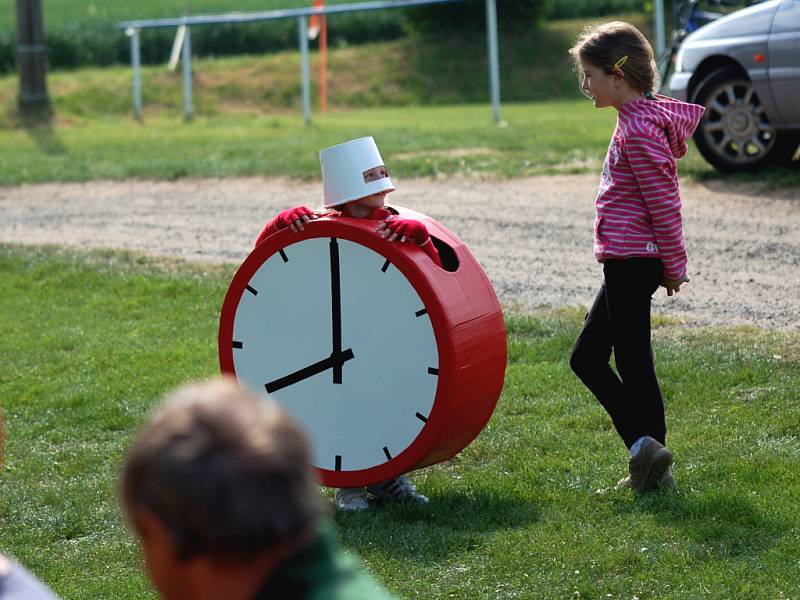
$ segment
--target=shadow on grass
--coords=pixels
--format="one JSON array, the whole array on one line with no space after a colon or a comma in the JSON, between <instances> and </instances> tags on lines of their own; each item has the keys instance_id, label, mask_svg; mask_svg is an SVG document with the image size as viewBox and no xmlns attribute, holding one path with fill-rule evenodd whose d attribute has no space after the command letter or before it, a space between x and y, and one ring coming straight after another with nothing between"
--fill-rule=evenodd
<instances>
[{"instance_id":1,"label":"shadow on grass","mask_svg":"<svg viewBox=\"0 0 800 600\"><path fill-rule=\"evenodd\" d=\"M489 543L487 537L494 531L522 528L540 520L540 507L521 498L510 498L487 491L480 491L466 495L456 492L445 491L432 497L429 504L385 504L360 513L337 514L335 520L344 544L357 552L374 551L395 557L412 558L418 562L448 560L452 555L480 550Z\"/></svg>"},{"instance_id":2,"label":"shadow on grass","mask_svg":"<svg viewBox=\"0 0 800 600\"><path fill-rule=\"evenodd\" d=\"M17 126L23 128L44 154L55 155L67 154L67 149L57 134L54 125L54 116L52 111L49 107L45 107L27 114L15 111L12 116Z\"/></svg>"},{"instance_id":3,"label":"shadow on grass","mask_svg":"<svg viewBox=\"0 0 800 600\"><path fill-rule=\"evenodd\" d=\"M760 194L773 192L779 197L785 197L796 200L796 195L793 191L786 192L785 189L800 185L800 158L785 166L771 166L754 173L744 172L729 174L722 174L712 169L701 171L694 174L695 179L706 187L715 191L723 191L740 188L745 188L739 191L747 192L748 185L756 188Z\"/></svg>"},{"instance_id":4,"label":"shadow on grass","mask_svg":"<svg viewBox=\"0 0 800 600\"><path fill-rule=\"evenodd\" d=\"M622 512L640 511L652 514L659 523L673 530L682 532L697 544L696 558L709 560L758 555L766 551L778 542L791 524L782 520L775 514L769 514L759 511L748 499L729 492L714 492L700 496L690 492L665 492L642 497L636 504L619 504Z\"/></svg>"},{"instance_id":5,"label":"shadow on grass","mask_svg":"<svg viewBox=\"0 0 800 600\"><path fill-rule=\"evenodd\" d=\"M62 155L67 153L66 147L56 133L51 123L45 124L38 123L30 125L25 125L26 132L34 141L43 153L51 155Z\"/></svg>"}]
</instances>

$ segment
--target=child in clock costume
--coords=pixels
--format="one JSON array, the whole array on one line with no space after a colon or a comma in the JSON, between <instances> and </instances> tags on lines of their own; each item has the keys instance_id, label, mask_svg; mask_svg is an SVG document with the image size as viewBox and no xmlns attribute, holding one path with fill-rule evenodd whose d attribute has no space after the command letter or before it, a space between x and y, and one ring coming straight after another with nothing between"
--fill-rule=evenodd
<instances>
[{"instance_id":1,"label":"child in clock costume","mask_svg":"<svg viewBox=\"0 0 800 600\"><path fill-rule=\"evenodd\" d=\"M437 266L442 267L440 256L424 224L417 220L397 217L397 212L384 204L386 195L396 189L392 182L373 138L365 137L324 149L320 153L324 191L324 212L316 212L303 205L284 210L267 223L257 238L255 246L259 245L270 236L287 228L296 233L304 230L304 224L322 216L340 216L375 221L375 233L389 242L412 243L418 245ZM401 475L368 487L340 488L335 492L336 505L340 510L353 511L368 509L368 493L382 501L412 501L427 504L428 498L418 492L407 476Z\"/></svg>"}]
</instances>

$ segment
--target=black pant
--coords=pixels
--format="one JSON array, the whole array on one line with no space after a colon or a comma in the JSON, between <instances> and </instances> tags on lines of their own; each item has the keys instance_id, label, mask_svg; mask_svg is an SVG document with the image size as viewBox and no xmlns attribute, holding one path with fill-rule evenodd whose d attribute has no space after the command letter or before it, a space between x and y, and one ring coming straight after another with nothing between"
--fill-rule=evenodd
<instances>
[{"instance_id":1,"label":"black pant","mask_svg":"<svg viewBox=\"0 0 800 600\"><path fill-rule=\"evenodd\" d=\"M604 280L573 349L570 359L571 368L596 397L610 416L616 429L628 448L640 437L648 435L665 444L666 428L663 400L655 372L651 342L650 313L652 295L659 287L662 276L662 263L656 258L633 258L624 260L606 260L603 266ZM613 349L618 375L610 366L610 356Z\"/></svg>"}]
</instances>

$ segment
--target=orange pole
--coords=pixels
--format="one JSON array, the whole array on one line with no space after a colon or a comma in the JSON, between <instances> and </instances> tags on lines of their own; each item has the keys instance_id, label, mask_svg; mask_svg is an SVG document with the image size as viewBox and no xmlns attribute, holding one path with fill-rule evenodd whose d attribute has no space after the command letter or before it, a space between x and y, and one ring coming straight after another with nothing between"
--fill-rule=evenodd
<instances>
[{"instance_id":1,"label":"orange pole","mask_svg":"<svg viewBox=\"0 0 800 600\"><path fill-rule=\"evenodd\" d=\"M327 79L327 20L325 16L322 16L321 20L320 43L320 110L324 113L327 109L328 84Z\"/></svg>"}]
</instances>

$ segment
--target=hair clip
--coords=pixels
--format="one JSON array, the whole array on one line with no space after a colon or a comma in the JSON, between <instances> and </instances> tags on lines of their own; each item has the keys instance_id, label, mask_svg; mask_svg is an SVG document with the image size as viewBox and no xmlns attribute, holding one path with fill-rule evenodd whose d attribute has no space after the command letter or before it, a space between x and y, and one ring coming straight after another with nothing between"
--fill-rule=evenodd
<instances>
[{"instance_id":1,"label":"hair clip","mask_svg":"<svg viewBox=\"0 0 800 600\"><path fill-rule=\"evenodd\" d=\"M619 69L625 64L628 59L628 55L624 55L613 65L613 69Z\"/></svg>"}]
</instances>

